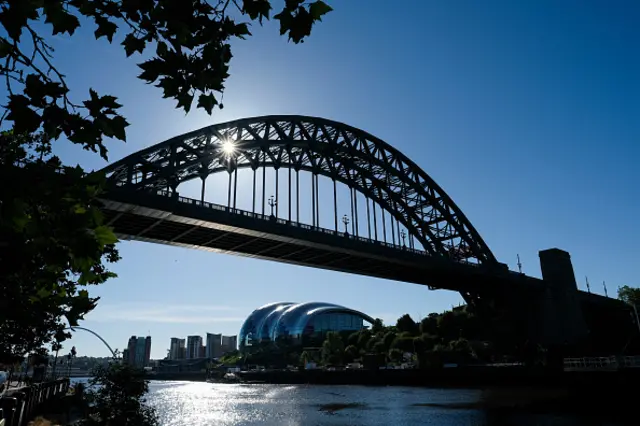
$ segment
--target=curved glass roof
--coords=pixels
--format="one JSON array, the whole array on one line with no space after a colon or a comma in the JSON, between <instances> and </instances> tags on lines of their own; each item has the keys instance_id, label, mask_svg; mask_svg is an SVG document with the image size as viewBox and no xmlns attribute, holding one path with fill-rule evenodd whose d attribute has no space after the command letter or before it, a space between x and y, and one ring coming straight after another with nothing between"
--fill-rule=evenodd
<instances>
[{"instance_id":1,"label":"curved glass roof","mask_svg":"<svg viewBox=\"0 0 640 426\"><path fill-rule=\"evenodd\" d=\"M239 335L239 344L241 348L247 344L247 338L260 340L262 336L261 330L264 319L271 313L288 306L293 305L293 303L287 302L276 302L274 303L266 304L254 310L246 319L241 328Z\"/></svg>"},{"instance_id":2,"label":"curved glass roof","mask_svg":"<svg viewBox=\"0 0 640 426\"><path fill-rule=\"evenodd\" d=\"M373 319L364 313L336 304L323 302L307 302L301 303L277 302L265 305L253 311L245 321L239 333L240 347L244 347L248 339L254 341L262 341L269 340L274 342L280 338L288 336L297 336L302 335L310 320L315 317L327 313L342 313L357 316L372 324Z\"/></svg>"}]
</instances>

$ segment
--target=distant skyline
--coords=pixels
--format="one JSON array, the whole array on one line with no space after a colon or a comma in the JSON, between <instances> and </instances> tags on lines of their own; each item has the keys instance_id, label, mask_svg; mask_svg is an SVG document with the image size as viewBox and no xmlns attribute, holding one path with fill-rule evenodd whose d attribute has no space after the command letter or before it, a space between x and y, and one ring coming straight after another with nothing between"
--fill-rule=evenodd
<instances>
[{"instance_id":1,"label":"distant skyline","mask_svg":"<svg viewBox=\"0 0 640 426\"><path fill-rule=\"evenodd\" d=\"M579 288L584 289L587 275L593 292L603 294L603 280L612 298L620 285L638 286L637 270L640 206L638 195L640 180L640 3L631 0L611 2L569 0L525 2L494 0L479 2L473 0L398 2L356 0L330 3L334 8L303 45L294 45L279 37L277 22L252 27L253 38L233 43L234 55L222 111L183 113L162 97L161 91L136 79L138 57L127 59L119 45L93 40L93 26L81 29L75 36L52 39L58 66L66 74L74 96L84 100L89 87L118 97L129 123L127 143L109 142L111 162L186 131L233 119L270 114L301 114L329 118L361 128L399 149L428 173L456 202L500 261L515 269L519 253L525 274L540 276L538 250L557 247L571 253ZM405 312L417 319L458 305L462 300L458 294L415 285L253 259L126 240L118 245L123 259L112 268L118 277L99 287L88 288L91 295L102 297L96 309L80 324L101 334L113 348L124 349L130 335L152 336L151 358L163 358L172 338L212 332L235 336L245 318L258 306L275 301L325 301L344 305L392 323ZM107 165L96 156L59 142L55 150L65 162L96 170ZM107 349L92 335L79 331L65 345L66 352L75 344L79 355L107 356Z\"/></svg>"}]
</instances>

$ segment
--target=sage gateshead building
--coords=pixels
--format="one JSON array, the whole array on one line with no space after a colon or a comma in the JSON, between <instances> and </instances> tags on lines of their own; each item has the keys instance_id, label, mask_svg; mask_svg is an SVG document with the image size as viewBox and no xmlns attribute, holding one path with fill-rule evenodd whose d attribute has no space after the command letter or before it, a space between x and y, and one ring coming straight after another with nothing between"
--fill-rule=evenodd
<instances>
[{"instance_id":1,"label":"sage gateshead building","mask_svg":"<svg viewBox=\"0 0 640 426\"><path fill-rule=\"evenodd\" d=\"M239 333L239 350L245 352L256 346L268 344L276 346L281 342L286 341L291 344L308 345L312 346L321 342L327 331L357 331L365 328L365 323L371 324L374 320L364 313L335 304L320 302L293 303L289 302L278 302L265 305L253 311L244 322Z\"/></svg>"}]
</instances>

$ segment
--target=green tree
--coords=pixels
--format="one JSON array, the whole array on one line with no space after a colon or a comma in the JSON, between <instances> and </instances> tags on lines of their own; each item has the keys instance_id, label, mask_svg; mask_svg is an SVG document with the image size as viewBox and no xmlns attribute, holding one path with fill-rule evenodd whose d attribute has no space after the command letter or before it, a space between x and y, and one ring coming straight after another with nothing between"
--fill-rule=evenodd
<instances>
[{"instance_id":1,"label":"green tree","mask_svg":"<svg viewBox=\"0 0 640 426\"><path fill-rule=\"evenodd\" d=\"M374 344L371 347L372 352L378 354L384 354L387 352L386 347L383 341L377 340L376 340Z\"/></svg>"},{"instance_id":2,"label":"green tree","mask_svg":"<svg viewBox=\"0 0 640 426\"><path fill-rule=\"evenodd\" d=\"M413 320L409 314L402 315L397 321L396 328L401 332L407 332L413 335L417 334L419 330L418 324Z\"/></svg>"},{"instance_id":3,"label":"green tree","mask_svg":"<svg viewBox=\"0 0 640 426\"><path fill-rule=\"evenodd\" d=\"M49 153L45 134L26 136L4 131L0 136L0 180L13 183L1 187L0 230L0 279L2 283L0 298L0 362L22 356L53 341L59 343L68 337L66 325L77 325L86 313L93 309L98 299L90 297L85 287L102 283L115 275L107 270L105 264L117 261L119 256L114 244L117 240L111 230L104 225L98 197L103 184L103 177L97 174L85 174L79 168L63 167L58 158Z\"/></svg>"},{"instance_id":4,"label":"green tree","mask_svg":"<svg viewBox=\"0 0 640 426\"><path fill-rule=\"evenodd\" d=\"M155 410L146 404L144 396L148 391L148 382L145 378L144 370L128 365L114 362L106 366L98 366L93 371L93 376L90 381L91 387L85 394L89 412L85 419L79 423L83 426L156 426L158 422Z\"/></svg>"},{"instance_id":5,"label":"green tree","mask_svg":"<svg viewBox=\"0 0 640 426\"><path fill-rule=\"evenodd\" d=\"M322 354L321 354L323 363L333 365L340 365L342 362L345 348L342 340L338 332L329 331L326 335L325 340L322 346Z\"/></svg>"},{"instance_id":6,"label":"green tree","mask_svg":"<svg viewBox=\"0 0 640 426\"><path fill-rule=\"evenodd\" d=\"M353 345L350 345L345 348L344 357L345 362L351 362L355 361L358 357L359 355L359 351L357 347Z\"/></svg>"},{"instance_id":7,"label":"green tree","mask_svg":"<svg viewBox=\"0 0 640 426\"><path fill-rule=\"evenodd\" d=\"M447 342L456 339L460 337L460 329L456 314L452 311L447 311L438 317L438 334L443 340Z\"/></svg>"},{"instance_id":8,"label":"green tree","mask_svg":"<svg viewBox=\"0 0 640 426\"><path fill-rule=\"evenodd\" d=\"M376 334L384 330L384 325L382 319L378 318L375 318L373 322L371 328L371 332L374 334Z\"/></svg>"},{"instance_id":9,"label":"green tree","mask_svg":"<svg viewBox=\"0 0 640 426\"><path fill-rule=\"evenodd\" d=\"M415 353L420 354L433 349L435 345L440 341L436 336L425 334L422 335L414 338L413 341L413 346Z\"/></svg>"},{"instance_id":10,"label":"green tree","mask_svg":"<svg viewBox=\"0 0 640 426\"><path fill-rule=\"evenodd\" d=\"M396 338L396 333L389 331L384 335L382 340L387 351L390 349L393 342Z\"/></svg>"},{"instance_id":11,"label":"green tree","mask_svg":"<svg viewBox=\"0 0 640 426\"><path fill-rule=\"evenodd\" d=\"M357 343L357 347L362 350L366 350L368 347L368 342L371 340L372 336L371 332L368 330L360 330Z\"/></svg>"},{"instance_id":12,"label":"green tree","mask_svg":"<svg viewBox=\"0 0 640 426\"><path fill-rule=\"evenodd\" d=\"M374 349L373 349L375 345L380 344L384 347L384 344L379 337L375 336L372 336L371 338L367 340L366 346L364 349L370 352L374 352Z\"/></svg>"},{"instance_id":13,"label":"green tree","mask_svg":"<svg viewBox=\"0 0 640 426\"><path fill-rule=\"evenodd\" d=\"M355 332L354 332L349 335L347 339L347 344L356 346L358 345L358 341L363 330Z\"/></svg>"},{"instance_id":14,"label":"green tree","mask_svg":"<svg viewBox=\"0 0 640 426\"><path fill-rule=\"evenodd\" d=\"M84 285L101 283L113 276L102 263L118 261L114 236L102 221L97 200L104 183L97 174L84 174L81 168L64 167L52 153L54 141L63 138L108 159L107 139L126 140L127 121L120 113L121 106L116 97L89 89L87 98L80 102L67 83L63 70L58 68L49 39L61 35L72 36L81 25L96 24L95 38L121 44L125 55L145 55L138 78L161 89L164 97L174 99L178 107L188 112L194 104L210 113L216 106L223 108L221 101L232 55L230 42L250 36L250 25L270 18L273 8L270 0L199 0L187 1L133 0L0 0L0 57L3 61L0 73L6 83L6 100L0 126L11 126L15 134L4 133L0 146L0 171L3 184L0 199L0 358L18 357L53 340L60 342L67 337L62 328L64 321L74 324L94 307L98 299L90 297ZM331 8L322 1L287 0L274 18L280 22L280 33L295 43L301 43L313 27Z\"/></svg>"},{"instance_id":15,"label":"green tree","mask_svg":"<svg viewBox=\"0 0 640 426\"><path fill-rule=\"evenodd\" d=\"M391 348L399 349L403 352L414 352L414 338L409 336L398 336L391 345Z\"/></svg>"},{"instance_id":16,"label":"green tree","mask_svg":"<svg viewBox=\"0 0 640 426\"><path fill-rule=\"evenodd\" d=\"M398 363L402 362L403 357L403 353L400 349L394 348L390 350L388 355L390 360L396 363Z\"/></svg>"},{"instance_id":17,"label":"green tree","mask_svg":"<svg viewBox=\"0 0 640 426\"><path fill-rule=\"evenodd\" d=\"M438 320L439 314L435 313L430 313L429 315L421 320L419 327L421 334L428 334L433 335L437 334L438 324Z\"/></svg>"},{"instance_id":18,"label":"green tree","mask_svg":"<svg viewBox=\"0 0 640 426\"><path fill-rule=\"evenodd\" d=\"M618 298L626 303L638 306L640 307L640 288L634 288L626 285L618 288Z\"/></svg>"}]
</instances>

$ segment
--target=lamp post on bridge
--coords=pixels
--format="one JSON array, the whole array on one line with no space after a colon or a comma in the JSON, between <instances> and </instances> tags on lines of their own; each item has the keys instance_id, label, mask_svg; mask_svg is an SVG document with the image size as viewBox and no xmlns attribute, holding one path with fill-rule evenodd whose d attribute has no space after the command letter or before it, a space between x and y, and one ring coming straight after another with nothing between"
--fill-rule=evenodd
<instances>
[{"instance_id":1,"label":"lamp post on bridge","mask_svg":"<svg viewBox=\"0 0 640 426\"><path fill-rule=\"evenodd\" d=\"M274 209L277 204L277 200L272 194L269 198L268 203L271 209L271 217L275 217L274 214Z\"/></svg>"},{"instance_id":2,"label":"lamp post on bridge","mask_svg":"<svg viewBox=\"0 0 640 426\"><path fill-rule=\"evenodd\" d=\"M402 239L402 246L405 247L406 247L405 243L405 239L407 235L406 236L406 231L403 229L402 228L400 235Z\"/></svg>"},{"instance_id":3,"label":"lamp post on bridge","mask_svg":"<svg viewBox=\"0 0 640 426\"><path fill-rule=\"evenodd\" d=\"M348 226L350 222L349 218L346 214L342 216L342 221L345 227L345 234L348 235Z\"/></svg>"}]
</instances>

